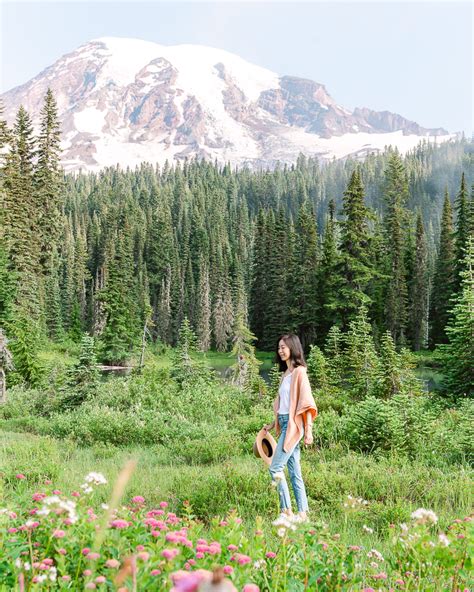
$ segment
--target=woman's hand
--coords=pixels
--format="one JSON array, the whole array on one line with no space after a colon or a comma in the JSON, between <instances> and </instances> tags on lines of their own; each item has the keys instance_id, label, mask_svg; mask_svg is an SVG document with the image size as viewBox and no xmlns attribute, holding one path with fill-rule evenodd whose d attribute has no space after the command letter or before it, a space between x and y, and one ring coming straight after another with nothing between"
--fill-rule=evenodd
<instances>
[{"instance_id":1,"label":"woman's hand","mask_svg":"<svg viewBox=\"0 0 474 592\"><path fill-rule=\"evenodd\" d=\"M263 429L265 433L266 433L271 430L275 427L275 423L273 421L271 424L267 424L263 426Z\"/></svg>"},{"instance_id":2,"label":"woman's hand","mask_svg":"<svg viewBox=\"0 0 474 592\"><path fill-rule=\"evenodd\" d=\"M311 429L307 429L307 431L305 431L304 442L304 444L308 446L313 444L314 441L312 431Z\"/></svg>"}]
</instances>

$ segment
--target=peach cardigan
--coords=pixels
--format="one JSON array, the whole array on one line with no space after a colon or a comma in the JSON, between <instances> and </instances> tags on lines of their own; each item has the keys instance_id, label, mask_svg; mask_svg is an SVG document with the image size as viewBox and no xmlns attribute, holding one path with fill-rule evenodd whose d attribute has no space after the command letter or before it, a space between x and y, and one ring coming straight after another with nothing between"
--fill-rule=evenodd
<instances>
[{"instance_id":1,"label":"peach cardigan","mask_svg":"<svg viewBox=\"0 0 474 592\"><path fill-rule=\"evenodd\" d=\"M317 408L312 394L306 367L302 366L298 366L292 371L292 376L290 390L290 399L289 420L284 441L283 450L286 452L290 451L297 443L304 433L307 411L311 413L313 420L317 415ZM276 433L278 437L281 430L278 421L279 395L277 395L273 405Z\"/></svg>"}]
</instances>

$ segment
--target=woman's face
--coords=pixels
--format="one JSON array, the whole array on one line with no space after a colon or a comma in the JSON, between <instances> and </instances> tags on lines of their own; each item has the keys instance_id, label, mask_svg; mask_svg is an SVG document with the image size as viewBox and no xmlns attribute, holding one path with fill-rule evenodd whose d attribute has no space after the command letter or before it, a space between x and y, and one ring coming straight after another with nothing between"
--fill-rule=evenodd
<instances>
[{"instance_id":1,"label":"woman's face","mask_svg":"<svg viewBox=\"0 0 474 592\"><path fill-rule=\"evenodd\" d=\"M279 342L278 349L278 353L282 361L286 362L286 361L290 359L291 353L290 349L286 344L282 338Z\"/></svg>"}]
</instances>

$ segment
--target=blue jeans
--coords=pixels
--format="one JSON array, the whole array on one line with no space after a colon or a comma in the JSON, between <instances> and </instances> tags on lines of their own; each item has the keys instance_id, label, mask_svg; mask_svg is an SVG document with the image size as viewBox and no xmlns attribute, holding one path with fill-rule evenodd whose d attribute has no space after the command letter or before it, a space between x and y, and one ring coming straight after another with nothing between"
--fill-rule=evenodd
<instances>
[{"instance_id":1,"label":"blue jeans","mask_svg":"<svg viewBox=\"0 0 474 592\"><path fill-rule=\"evenodd\" d=\"M302 476L300 462L300 443L298 442L292 450L288 452L284 452L283 447L289 418L288 414L278 415L278 420L281 430L277 446L269 471L273 481L275 481L275 474L283 472L285 466L287 465L290 478L297 506L299 512L308 511L308 504L305 487ZM277 489L279 494L280 506L282 511L291 508L291 502L289 490L286 479L278 481Z\"/></svg>"}]
</instances>

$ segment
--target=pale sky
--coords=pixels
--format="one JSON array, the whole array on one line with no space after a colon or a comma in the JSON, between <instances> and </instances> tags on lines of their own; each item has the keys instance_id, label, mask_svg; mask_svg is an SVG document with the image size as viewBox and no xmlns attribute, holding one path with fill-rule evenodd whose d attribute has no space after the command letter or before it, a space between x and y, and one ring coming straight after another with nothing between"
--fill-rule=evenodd
<instances>
[{"instance_id":1,"label":"pale sky","mask_svg":"<svg viewBox=\"0 0 474 592\"><path fill-rule=\"evenodd\" d=\"M338 103L347 108L364 107L395 112L426 127L443 127L450 132L463 131L470 136L473 130L473 10L471 2L426 1L422 2L341 2L276 2L228 2L223 0L211 2L158 1L138 2L112 0L88 2L0 0L0 93L26 82L60 57L93 38L105 36L133 37L168 45L186 43L207 45L228 50L255 64L265 67L281 75L293 75L311 79L323 84Z\"/></svg>"}]
</instances>

